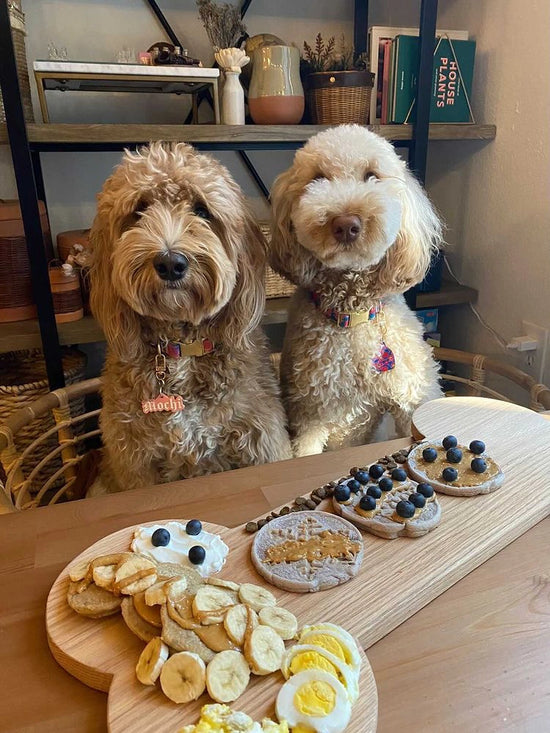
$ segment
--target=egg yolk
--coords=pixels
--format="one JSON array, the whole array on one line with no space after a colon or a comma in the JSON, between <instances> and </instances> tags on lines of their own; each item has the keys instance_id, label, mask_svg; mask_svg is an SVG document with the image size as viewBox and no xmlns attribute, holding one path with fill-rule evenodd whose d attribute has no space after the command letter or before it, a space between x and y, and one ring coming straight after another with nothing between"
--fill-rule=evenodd
<instances>
[{"instance_id":1,"label":"egg yolk","mask_svg":"<svg viewBox=\"0 0 550 733\"><path fill-rule=\"evenodd\" d=\"M306 725L302 723L298 723L297 725L292 728L292 733L315 733L315 730L309 726Z\"/></svg>"},{"instance_id":2,"label":"egg yolk","mask_svg":"<svg viewBox=\"0 0 550 733\"><path fill-rule=\"evenodd\" d=\"M294 696L294 705L297 711L304 715L314 717L323 717L328 715L333 711L336 701L336 691L326 681L315 680L304 684L299 687Z\"/></svg>"},{"instance_id":3,"label":"egg yolk","mask_svg":"<svg viewBox=\"0 0 550 733\"><path fill-rule=\"evenodd\" d=\"M292 674L296 674L307 669L318 669L327 672L337 678L339 678L339 674L337 669L334 664L327 659L322 655L313 651L306 651L297 654L293 657L289 667Z\"/></svg>"},{"instance_id":4,"label":"egg yolk","mask_svg":"<svg viewBox=\"0 0 550 733\"><path fill-rule=\"evenodd\" d=\"M325 634L319 633L306 636L308 637L302 642L305 643L320 647L324 649L343 661L349 664L349 660L347 657L345 650L338 640L332 636Z\"/></svg>"}]
</instances>

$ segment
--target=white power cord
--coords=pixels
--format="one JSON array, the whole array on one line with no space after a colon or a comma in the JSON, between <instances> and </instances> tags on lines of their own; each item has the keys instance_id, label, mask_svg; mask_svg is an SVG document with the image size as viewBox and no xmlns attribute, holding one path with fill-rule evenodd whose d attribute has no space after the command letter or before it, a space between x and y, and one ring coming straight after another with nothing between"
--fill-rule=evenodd
<instances>
[{"instance_id":1,"label":"white power cord","mask_svg":"<svg viewBox=\"0 0 550 733\"><path fill-rule=\"evenodd\" d=\"M509 349L508 342L494 329L490 326L472 303L468 303L470 309L481 325L492 335L494 339L499 345L503 351L507 351ZM446 256L443 257L445 265L449 273L455 282L460 285L464 285L454 273Z\"/></svg>"}]
</instances>

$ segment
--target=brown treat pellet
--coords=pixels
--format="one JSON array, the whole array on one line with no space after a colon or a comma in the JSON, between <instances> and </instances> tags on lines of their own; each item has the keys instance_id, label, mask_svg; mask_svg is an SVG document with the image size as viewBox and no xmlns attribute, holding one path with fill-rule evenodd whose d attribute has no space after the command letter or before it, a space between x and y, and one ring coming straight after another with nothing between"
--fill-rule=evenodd
<instances>
[{"instance_id":1,"label":"brown treat pellet","mask_svg":"<svg viewBox=\"0 0 550 733\"><path fill-rule=\"evenodd\" d=\"M396 462L392 460L391 462L387 464L387 470L392 470L397 467L397 463Z\"/></svg>"},{"instance_id":2,"label":"brown treat pellet","mask_svg":"<svg viewBox=\"0 0 550 733\"><path fill-rule=\"evenodd\" d=\"M330 488L326 489L326 497L330 498L331 497L332 497L334 492L334 488L332 487L328 487Z\"/></svg>"},{"instance_id":3,"label":"brown treat pellet","mask_svg":"<svg viewBox=\"0 0 550 733\"><path fill-rule=\"evenodd\" d=\"M307 507L310 509L315 509L316 507L316 503L311 499L307 499L305 505Z\"/></svg>"},{"instance_id":4,"label":"brown treat pellet","mask_svg":"<svg viewBox=\"0 0 550 733\"><path fill-rule=\"evenodd\" d=\"M325 498L327 495L327 491L324 486L320 488L318 488L315 492L316 495L321 499Z\"/></svg>"},{"instance_id":5,"label":"brown treat pellet","mask_svg":"<svg viewBox=\"0 0 550 733\"><path fill-rule=\"evenodd\" d=\"M407 457L406 457L402 455L398 455L400 456L396 456L395 459L396 463L401 464L405 463L407 461Z\"/></svg>"},{"instance_id":6,"label":"brown treat pellet","mask_svg":"<svg viewBox=\"0 0 550 733\"><path fill-rule=\"evenodd\" d=\"M339 482L334 480L329 483L329 486L333 488L337 487Z\"/></svg>"},{"instance_id":7,"label":"brown treat pellet","mask_svg":"<svg viewBox=\"0 0 550 733\"><path fill-rule=\"evenodd\" d=\"M246 524L245 529L248 532L252 533L257 531L258 529L258 524L257 522L251 521Z\"/></svg>"},{"instance_id":8,"label":"brown treat pellet","mask_svg":"<svg viewBox=\"0 0 550 733\"><path fill-rule=\"evenodd\" d=\"M350 469L350 473L351 475L355 475L356 472L359 471L359 467L355 466L351 468Z\"/></svg>"},{"instance_id":9,"label":"brown treat pellet","mask_svg":"<svg viewBox=\"0 0 550 733\"><path fill-rule=\"evenodd\" d=\"M299 506L303 505L307 502L306 501L305 497L299 496L300 497L296 497L295 502L296 505Z\"/></svg>"},{"instance_id":10,"label":"brown treat pellet","mask_svg":"<svg viewBox=\"0 0 550 733\"><path fill-rule=\"evenodd\" d=\"M303 511L303 508L300 506L294 506L290 508L290 512L294 513L297 512Z\"/></svg>"},{"instance_id":11,"label":"brown treat pellet","mask_svg":"<svg viewBox=\"0 0 550 733\"><path fill-rule=\"evenodd\" d=\"M261 529L267 523L265 519L260 519L259 521L258 519L257 525L258 529Z\"/></svg>"},{"instance_id":12,"label":"brown treat pellet","mask_svg":"<svg viewBox=\"0 0 550 733\"><path fill-rule=\"evenodd\" d=\"M323 499L316 494L312 494L311 499L315 504L316 505L320 504L321 503Z\"/></svg>"},{"instance_id":13,"label":"brown treat pellet","mask_svg":"<svg viewBox=\"0 0 550 733\"><path fill-rule=\"evenodd\" d=\"M385 465L389 463L389 459L385 457L383 458L379 458L377 462L378 463L382 465Z\"/></svg>"},{"instance_id":14,"label":"brown treat pellet","mask_svg":"<svg viewBox=\"0 0 550 733\"><path fill-rule=\"evenodd\" d=\"M290 507L286 506L285 506L281 508L280 513L281 516L287 515L290 511Z\"/></svg>"}]
</instances>

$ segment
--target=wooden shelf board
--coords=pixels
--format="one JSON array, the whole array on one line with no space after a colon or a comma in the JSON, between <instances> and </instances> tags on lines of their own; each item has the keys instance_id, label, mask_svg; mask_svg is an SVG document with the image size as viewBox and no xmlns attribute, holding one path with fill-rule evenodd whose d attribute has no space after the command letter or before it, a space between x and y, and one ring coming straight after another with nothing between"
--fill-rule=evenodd
<instances>
[{"instance_id":1,"label":"wooden shelf board","mask_svg":"<svg viewBox=\"0 0 550 733\"><path fill-rule=\"evenodd\" d=\"M9 351L39 348L41 344L39 328L37 319L10 323L0 323L0 353L4 353ZM424 308L457 305L475 301L477 294L476 289L450 282L444 281L440 291L432 293L421 293L417 295L416 308ZM103 333L99 325L91 315L70 323L58 324L60 343L64 345L99 342L104 340ZM289 297L267 299L265 312L262 321L263 325L281 324L286 323Z\"/></svg>"},{"instance_id":2,"label":"wooden shelf board","mask_svg":"<svg viewBox=\"0 0 550 733\"><path fill-rule=\"evenodd\" d=\"M318 132L330 126L310 125L251 125L237 126L215 125L162 125L140 124L56 124L28 124L27 130L30 143L38 145L85 145L146 143L152 141L182 141L198 144L226 144L233 145L256 144L260 145L279 144L301 144ZM431 124L429 132L429 140L490 140L496 136L496 126L477 124ZM412 139L412 125L374 125L369 128L388 140L405 141ZM0 128L0 144L8 144L6 124L2 124Z\"/></svg>"}]
</instances>

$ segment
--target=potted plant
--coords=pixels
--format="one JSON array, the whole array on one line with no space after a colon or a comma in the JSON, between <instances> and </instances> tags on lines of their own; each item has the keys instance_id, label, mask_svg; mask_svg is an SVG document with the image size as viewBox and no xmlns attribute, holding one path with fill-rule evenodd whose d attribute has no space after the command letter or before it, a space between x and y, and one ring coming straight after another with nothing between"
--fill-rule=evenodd
<instances>
[{"instance_id":1,"label":"potted plant","mask_svg":"<svg viewBox=\"0 0 550 733\"><path fill-rule=\"evenodd\" d=\"M301 66L309 114L312 124L368 123L370 100L374 75L366 69L366 55L362 54L355 60L353 48L347 45L343 35L340 42L340 51L336 50L334 36L325 43L319 32L313 48L305 41Z\"/></svg>"}]
</instances>

